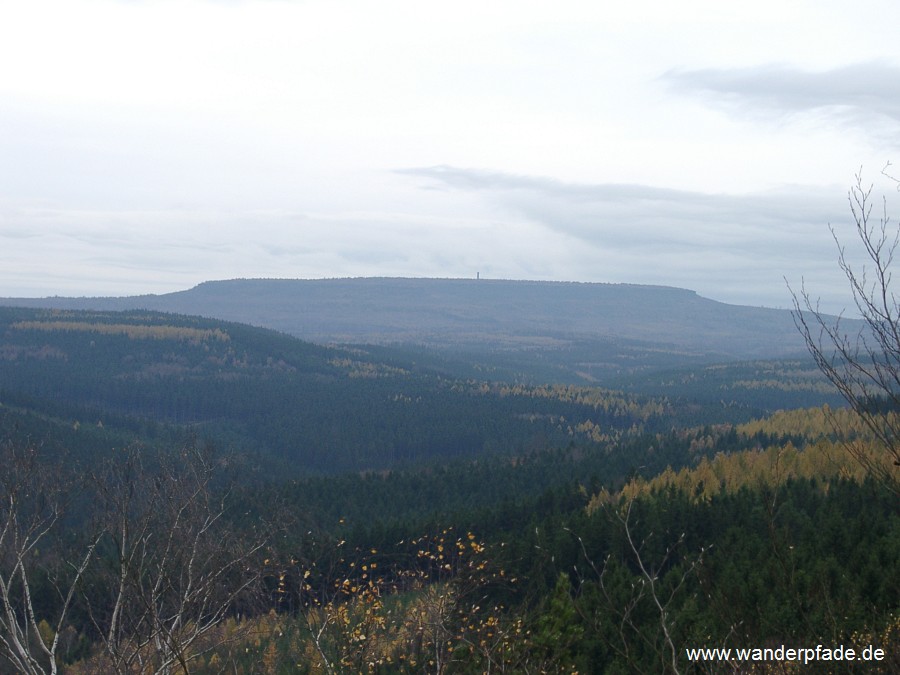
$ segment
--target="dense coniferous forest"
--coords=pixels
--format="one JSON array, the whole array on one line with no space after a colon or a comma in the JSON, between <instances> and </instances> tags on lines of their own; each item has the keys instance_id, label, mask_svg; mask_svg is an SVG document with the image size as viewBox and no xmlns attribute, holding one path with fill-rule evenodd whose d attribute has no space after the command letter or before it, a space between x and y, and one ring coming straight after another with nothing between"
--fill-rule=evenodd
<instances>
[{"instance_id":1,"label":"dense coniferous forest","mask_svg":"<svg viewBox=\"0 0 900 675\"><path fill-rule=\"evenodd\" d=\"M317 345L275 331L211 319L154 312L0 308L0 449L5 470L0 491L0 672L133 673L514 673L900 672L900 502L894 490L870 476L853 454L877 453L880 446L808 359L663 364L607 379L603 387L519 377L514 367L486 371L461 353L417 346ZM869 650L870 660L782 659L705 659L689 649L808 648Z\"/></svg>"}]
</instances>

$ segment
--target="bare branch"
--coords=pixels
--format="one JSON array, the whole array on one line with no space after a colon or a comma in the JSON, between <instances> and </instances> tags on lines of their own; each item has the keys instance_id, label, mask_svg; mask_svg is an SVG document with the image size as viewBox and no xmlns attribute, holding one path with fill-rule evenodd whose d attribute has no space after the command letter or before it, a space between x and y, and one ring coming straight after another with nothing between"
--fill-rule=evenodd
<instances>
[{"instance_id":1,"label":"bare branch","mask_svg":"<svg viewBox=\"0 0 900 675\"><path fill-rule=\"evenodd\" d=\"M57 656L61 634L83 575L94 557L98 536L89 539L80 554L60 545L60 525L68 503L69 477L61 465L52 464L40 456L40 448L32 445L23 446L11 441L4 441L0 446L0 463L4 468L0 483L0 655L19 672L34 675L54 674L58 672ZM34 576L42 573L61 596L51 612L39 615L35 608ZM55 628L50 635L40 629L42 625ZM48 473L56 478L52 481L45 480Z\"/></svg>"},{"instance_id":2,"label":"bare branch","mask_svg":"<svg viewBox=\"0 0 900 675\"><path fill-rule=\"evenodd\" d=\"M85 596L93 621L104 641L104 663L118 673L131 672L136 667L151 673L191 672L191 663L221 644L224 632L214 630L223 622L237 602L261 579L262 569L257 559L265 540L244 538L229 527L225 517L227 494L214 487L215 465L208 453L190 445L178 452L153 455L149 467L140 448L131 448L94 477L104 501L105 531L116 555L106 560L109 581ZM115 590L104 605L103 586Z\"/></svg>"},{"instance_id":3,"label":"bare branch","mask_svg":"<svg viewBox=\"0 0 900 675\"><path fill-rule=\"evenodd\" d=\"M900 351L900 304L893 288L892 270L900 242L900 229L888 216L886 200L882 199L880 217L873 216L873 185L864 185L860 171L847 196L858 245L867 262L860 267L852 263L845 247L834 228L830 230L838 251L838 266L845 275L860 321L850 333L845 330L847 323L843 316L831 317L823 313L802 284L799 293L792 290L794 321L819 369L834 386L856 414L862 426L859 430L837 429L847 451L864 467L868 474L900 495ZM881 173L900 185L888 172L889 163ZM866 435L871 441L863 442Z\"/></svg>"}]
</instances>

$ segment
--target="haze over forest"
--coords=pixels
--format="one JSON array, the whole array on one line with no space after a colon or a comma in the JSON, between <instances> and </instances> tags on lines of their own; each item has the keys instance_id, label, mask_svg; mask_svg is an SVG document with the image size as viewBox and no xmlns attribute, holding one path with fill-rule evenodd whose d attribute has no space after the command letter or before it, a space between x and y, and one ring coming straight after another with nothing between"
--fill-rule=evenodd
<instances>
[{"instance_id":1,"label":"haze over forest","mask_svg":"<svg viewBox=\"0 0 900 675\"><path fill-rule=\"evenodd\" d=\"M314 342L413 345L467 352L495 359L518 360L527 372L529 362L553 362L561 369L544 373L544 378L601 383L624 369L639 370L668 354L669 364L806 356L806 348L789 311L727 305L700 297L692 291L667 287L527 281L375 278L369 279L298 280L239 280L206 282L190 290L161 295L101 298L0 299L2 304L73 309L121 310L140 309L198 315L271 328Z\"/></svg>"},{"instance_id":2,"label":"haze over forest","mask_svg":"<svg viewBox=\"0 0 900 675\"><path fill-rule=\"evenodd\" d=\"M877 0L552 2L460 0L444 4L398 0L29 0L0 7L0 462L0 672L33 675L372 675L793 673L891 675L900 673L900 452L897 296L891 288L900 160L900 3ZM849 267L882 307L861 324L845 272ZM795 293L810 300L806 314L791 315Z\"/></svg>"},{"instance_id":3,"label":"haze over forest","mask_svg":"<svg viewBox=\"0 0 900 675\"><path fill-rule=\"evenodd\" d=\"M177 660L194 672L276 673L472 673L497 668L548 672L695 672L700 664L692 649L835 640L882 655L869 671L886 675L899 665L898 501L849 454L836 428L852 429L856 448L879 449L808 355L791 350L797 333L788 312L721 305L684 290L660 287L469 280L358 279L325 281L257 280L213 281L171 296L27 300L0 308L0 449L7 472L0 479L2 532L16 532L0 565L0 601L25 608L0 620L0 671L45 674L52 661L62 673L127 672L139 660L161 675ZM317 345L272 329L169 311L176 307L245 315L350 341ZM658 582L671 589L660 612L646 586ZM16 643L6 637L18 630L36 637Z\"/></svg>"}]
</instances>

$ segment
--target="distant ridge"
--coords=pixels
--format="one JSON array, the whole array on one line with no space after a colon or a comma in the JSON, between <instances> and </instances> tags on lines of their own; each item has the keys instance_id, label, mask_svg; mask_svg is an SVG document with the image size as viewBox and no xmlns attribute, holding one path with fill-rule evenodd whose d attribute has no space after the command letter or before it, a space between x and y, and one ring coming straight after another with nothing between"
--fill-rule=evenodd
<instances>
[{"instance_id":1,"label":"distant ridge","mask_svg":"<svg viewBox=\"0 0 900 675\"><path fill-rule=\"evenodd\" d=\"M317 280L287 279L239 279L204 282L188 290L158 295L85 298L0 298L2 305L68 309L120 310L143 309L204 316L272 328L310 341L377 344L406 343L438 346L476 345L480 348L545 348L565 345L574 340L622 339L672 347L729 359L781 357L806 353L789 311L723 304L700 296L694 291L672 287L625 284L469 279L395 278L341 278Z\"/></svg>"}]
</instances>

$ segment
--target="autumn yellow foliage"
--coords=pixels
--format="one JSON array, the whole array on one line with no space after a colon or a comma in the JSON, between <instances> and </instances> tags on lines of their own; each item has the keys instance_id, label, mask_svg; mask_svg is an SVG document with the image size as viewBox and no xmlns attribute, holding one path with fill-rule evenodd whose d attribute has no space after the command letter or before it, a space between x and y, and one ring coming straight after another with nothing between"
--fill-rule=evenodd
<instances>
[{"instance_id":1,"label":"autumn yellow foliage","mask_svg":"<svg viewBox=\"0 0 900 675\"><path fill-rule=\"evenodd\" d=\"M12 328L20 330L60 331L73 332L85 332L109 335L124 335L131 339L177 340L197 343L212 340L227 342L230 338L226 332L218 328L212 329L202 329L169 325L121 324L96 323L56 320L58 321L23 321L12 324Z\"/></svg>"}]
</instances>

